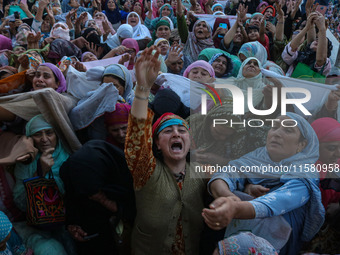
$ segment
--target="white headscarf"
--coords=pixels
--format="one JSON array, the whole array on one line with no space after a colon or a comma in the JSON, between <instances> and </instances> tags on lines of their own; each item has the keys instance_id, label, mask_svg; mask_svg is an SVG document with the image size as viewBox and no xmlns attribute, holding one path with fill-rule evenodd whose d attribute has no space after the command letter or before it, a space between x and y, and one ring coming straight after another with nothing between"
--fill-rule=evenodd
<instances>
[{"instance_id":1,"label":"white headscarf","mask_svg":"<svg viewBox=\"0 0 340 255\"><path fill-rule=\"evenodd\" d=\"M173 30L174 29L174 25L172 20L170 20L172 19L167 16L162 17L160 20L164 20L165 19L169 22L170 26L170 30Z\"/></svg>"},{"instance_id":2,"label":"white headscarf","mask_svg":"<svg viewBox=\"0 0 340 255\"><path fill-rule=\"evenodd\" d=\"M126 23L128 23L128 19L131 14L133 14L137 15L139 20L137 25L133 27L133 36L132 38L136 40L141 40L147 38L152 38L149 30L145 25L141 24L141 20L139 15L135 12L130 12L127 17L126 19Z\"/></svg>"},{"instance_id":3,"label":"white headscarf","mask_svg":"<svg viewBox=\"0 0 340 255\"><path fill-rule=\"evenodd\" d=\"M133 34L133 29L131 25L127 24L123 24L118 28L117 33L112 36L111 34L106 41L106 42L109 46L112 49L117 47L121 45L119 38L124 38L124 39L128 38L132 38Z\"/></svg>"},{"instance_id":4,"label":"white headscarf","mask_svg":"<svg viewBox=\"0 0 340 255\"><path fill-rule=\"evenodd\" d=\"M60 38L65 40L70 41L69 28L67 24L63 22L58 22L54 24L51 30L51 37L53 37ZM61 27L55 28L58 24L64 25L65 29Z\"/></svg>"}]
</instances>

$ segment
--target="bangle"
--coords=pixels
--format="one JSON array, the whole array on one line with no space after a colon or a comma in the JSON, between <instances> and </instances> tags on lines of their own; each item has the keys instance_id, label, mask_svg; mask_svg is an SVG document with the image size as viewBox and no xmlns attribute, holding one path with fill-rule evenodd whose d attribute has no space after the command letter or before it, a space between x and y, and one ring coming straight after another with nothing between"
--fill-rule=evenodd
<instances>
[{"instance_id":1,"label":"bangle","mask_svg":"<svg viewBox=\"0 0 340 255\"><path fill-rule=\"evenodd\" d=\"M135 95L135 98L141 100L148 100L148 97L141 97L137 95Z\"/></svg>"}]
</instances>

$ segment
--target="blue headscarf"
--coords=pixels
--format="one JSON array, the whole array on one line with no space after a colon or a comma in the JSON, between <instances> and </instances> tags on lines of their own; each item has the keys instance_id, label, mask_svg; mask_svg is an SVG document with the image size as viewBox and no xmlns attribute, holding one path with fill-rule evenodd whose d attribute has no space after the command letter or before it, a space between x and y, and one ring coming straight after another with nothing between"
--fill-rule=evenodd
<instances>
[{"instance_id":1,"label":"blue headscarf","mask_svg":"<svg viewBox=\"0 0 340 255\"><path fill-rule=\"evenodd\" d=\"M305 164L309 166L314 164L319 159L319 141L311 125L303 118L297 114L288 112L286 115L297 122L297 126L304 137L307 141L306 147L300 152L288 158L284 159L279 162L274 162L269 155L266 147L259 148L245 155L239 159L230 161L229 165L233 166L239 169L243 166L257 166L259 167L267 165L281 167L279 166L302 166L301 170L294 172L294 167L287 173L265 173L267 174L250 173L234 174L235 179L231 179L231 175L228 176L224 173L216 173L210 181L211 182L217 179L222 179L227 182L231 191L234 192L237 188L241 190L243 189L242 178L247 179L250 183L263 185L280 186L292 179L299 178L308 189L310 194L310 198L306 204L307 208L304 218L303 228L301 234L302 241L308 241L317 233L324 220L325 211L321 201L321 194L318 186L319 182L319 174L311 172L308 167L306 169Z\"/></svg>"},{"instance_id":2,"label":"blue headscarf","mask_svg":"<svg viewBox=\"0 0 340 255\"><path fill-rule=\"evenodd\" d=\"M211 59L209 60L209 64L213 65L212 64L213 62L221 56L222 56L226 57L227 61L226 71L225 72L223 76L224 77L228 77L232 76L233 68L233 63L231 59L227 54L223 53L218 53L214 55L213 55Z\"/></svg>"},{"instance_id":3,"label":"blue headscarf","mask_svg":"<svg viewBox=\"0 0 340 255\"><path fill-rule=\"evenodd\" d=\"M113 24L115 24L121 21L121 14L119 10L119 8L116 2L114 0L116 7L113 11L109 10L108 5L108 1L110 0L107 0L105 3L105 7L103 12L107 17L109 21Z\"/></svg>"},{"instance_id":4,"label":"blue headscarf","mask_svg":"<svg viewBox=\"0 0 340 255\"><path fill-rule=\"evenodd\" d=\"M106 76L107 75L112 75L117 77L125 81L125 89L123 94L123 98L130 104L131 104L134 96L133 95L132 90L133 84L131 75L129 71L125 66L118 64L113 64L106 67L102 75L102 77Z\"/></svg>"}]
</instances>

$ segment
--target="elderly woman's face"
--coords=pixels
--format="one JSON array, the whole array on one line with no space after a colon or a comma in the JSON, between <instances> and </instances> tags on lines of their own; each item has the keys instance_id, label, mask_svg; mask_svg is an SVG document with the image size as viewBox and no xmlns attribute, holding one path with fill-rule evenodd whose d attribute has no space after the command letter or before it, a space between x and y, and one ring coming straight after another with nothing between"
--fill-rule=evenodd
<instances>
[{"instance_id":1,"label":"elderly woman's face","mask_svg":"<svg viewBox=\"0 0 340 255\"><path fill-rule=\"evenodd\" d=\"M258 63L259 62L254 59L252 59L248 61L243 68L242 73L242 75L246 78L251 78L257 76L260 72L260 68Z\"/></svg>"},{"instance_id":2,"label":"elderly woman's face","mask_svg":"<svg viewBox=\"0 0 340 255\"><path fill-rule=\"evenodd\" d=\"M307 144L306 140L301 141L301 132L297 126L293 127L295 124L294 120L289 121L290 118L286 116L279 116L277 120L273 122L273 126L268 132L266 144L266 148L270 157L274 162L278 162L282 160L290 157L302 151ZM282 120L286 120L284 123L285 126L281 125Z\"/></svg>"},{"instance_id":3,"label":"elderly woman's face","mask_svg":"<svg viewBox=\"0 0 340 255\"><path fill-rule=\"evenodd\" d=\"M262 16L263 15L258 15L260 14L256 15L250 20L250 21L249 25L254 26L260 27Z\"/></svg>"},{"instance_id":4,"label":"elderly woman's face","mask_svg":"<svg viewBox=\"0 0 340 255\"><path fill-rule=\"evenodd\" d=\"M94 54L90 53L86 54L83 58L83 62L88 62L98 60L98 59Z\"/></svg>"},{"instance_id":5,"label":"elderly woman's face","mask_svg":"<svg viewBox=\"0 0 340 255\"><path fill-rule=\"evenodd\" d=\"M34 146L41 152L43 152L51 148L55 148L57 144L57 137L53 129L45 129L40 131L39 131L32 135L33 143L34 141Z\"/></svg>"},{"instance_id":6,"label":"elderly woman's face","mask_svg":"<svg viewBox=\"0 0 340 255\"><path fill-rule=\"evenodd\" d=\"M57 89L59 85L59 82L56 81L53 71L48 67L46 66L39 66L39 68L37 70L33 79L33 90L37 90L46 88L50 88Z\"/></svg>"},{"instance_id":7,"label":"elderly woman's face","mask_svg":"<svg viewBox=\"0 0 340 255\"><path fill-rule=\"evenodd\" d=\"M225 74L227 67L227 58L224 56L219 56L212 64L213 69L214 67L215 74L217 77L221 77Z\"/></svg>"},{"instance_id":8,"label":"elderly woman's face","mask_svg":"<svg viewBox=\"0 0 340 255\"><path fill-rule=\"evenodd\" d=\"M189 151L190 145L190 136L188 130L183 126L177 125L173 125L163 129L158 135L158 136L155 140L157 148L161 151L165 161L172 160L181 160L185 159Z\"/></svg>"},{"instance_id":9,"label":"elderly woman's face","mask_svg":"<svg viewBox=\"0 0 340 255\"><path fill-rule=\"evenodd\" d=\"M210 37L211 36L208 26L206 22L201 22L199 23L195 26L194 33L197 39L206 39Z\"/></svg>"},{"instance_id":10,"label":"elderly woman's face","mask_svg":"<svg viewBox=\"0 0 340 255\"><path fill-rule=\"evenodd\" d=\"M137 15L133 13L129 15L128 20L128 24L132 26L133 27L135 26L139 23L139 19Z\"/></svg>"},{"instance_id":11,"label":"elderly woman's face","mask_svg":"<svg viewBox=\"0 0 340 255\"><path fill-rule=\"evenodd\" d=\"M166 41L161 41L161 42L157 44L157 47L161 54L162 55L166 55L169 49L169 47L170 47L168 42Z\"/></svg>"},{"instance_id":12,"label":"elderly woman's face","mask_svg":"<svg viewBox=\"0 0 340 255\"><path fill-rule=\"evenodd\" d=\"M320 143L319 150L319 160L324 164L333 164L337 162L337 161L340 157L340 141L335 141L333 142L326 142Z\"/></svg>"},{"instance_id":13,"label":"elderly woman's face","mask_svg":"<svg viewBox=\"0 0 340 255\"><path fill-rule=\"evenodd\" d=\"M170 28L168 26L164 25L163 26L159 26L157 29L156 34L157 38L163 38L169 40L171 33Z\"/></svg>"},{"instance_id":14,"label":"elderly woman's face","mask_svg":"<svg viewBox=\"0 0 340 255\"><path fill-rule=\"evenodd\" d=\"M211 79L211 77L210 73L206 70L200 67L196 67L189 71L188 77L190 80L199 82L204 83L209 83Z\"/></svg>"}]
</instances>

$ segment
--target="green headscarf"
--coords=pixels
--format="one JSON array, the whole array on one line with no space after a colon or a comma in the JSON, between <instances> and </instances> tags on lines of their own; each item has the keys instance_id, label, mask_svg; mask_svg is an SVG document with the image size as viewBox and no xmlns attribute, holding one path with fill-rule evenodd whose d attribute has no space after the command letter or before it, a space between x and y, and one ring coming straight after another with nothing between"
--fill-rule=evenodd
<instances>
[{"instance_id":1,"label":"green headscarf","mask_svg":"<svg viewBox=\"0 0 340 255\"><path fill-rule=\"evenodd\" d=\"M202 50L198 57L198 60L203 60L207 62L209 62L211 58L215 55L219 53L221 53L229 57L231 60L233 64L232 76L237 77L238 73L242 63L238 57L220 49L214 48L207 48L203 50Z\"/></svg>"},{"instance_id":2,"label":"green headscarf","mask_svg":"<svg viewBox=\"0 0 340 255\"><path fill-rule=\"evenodd\" d=\"M170 25L168 21L164 20L161 20L157 23L156 28L153 32L152 35L152 41L149 42L147 46L147 47L151 47L154 43L157 38L156 33L157 29L161 26L168 26L170 30Z\"/></svg>"}]
</instances>

